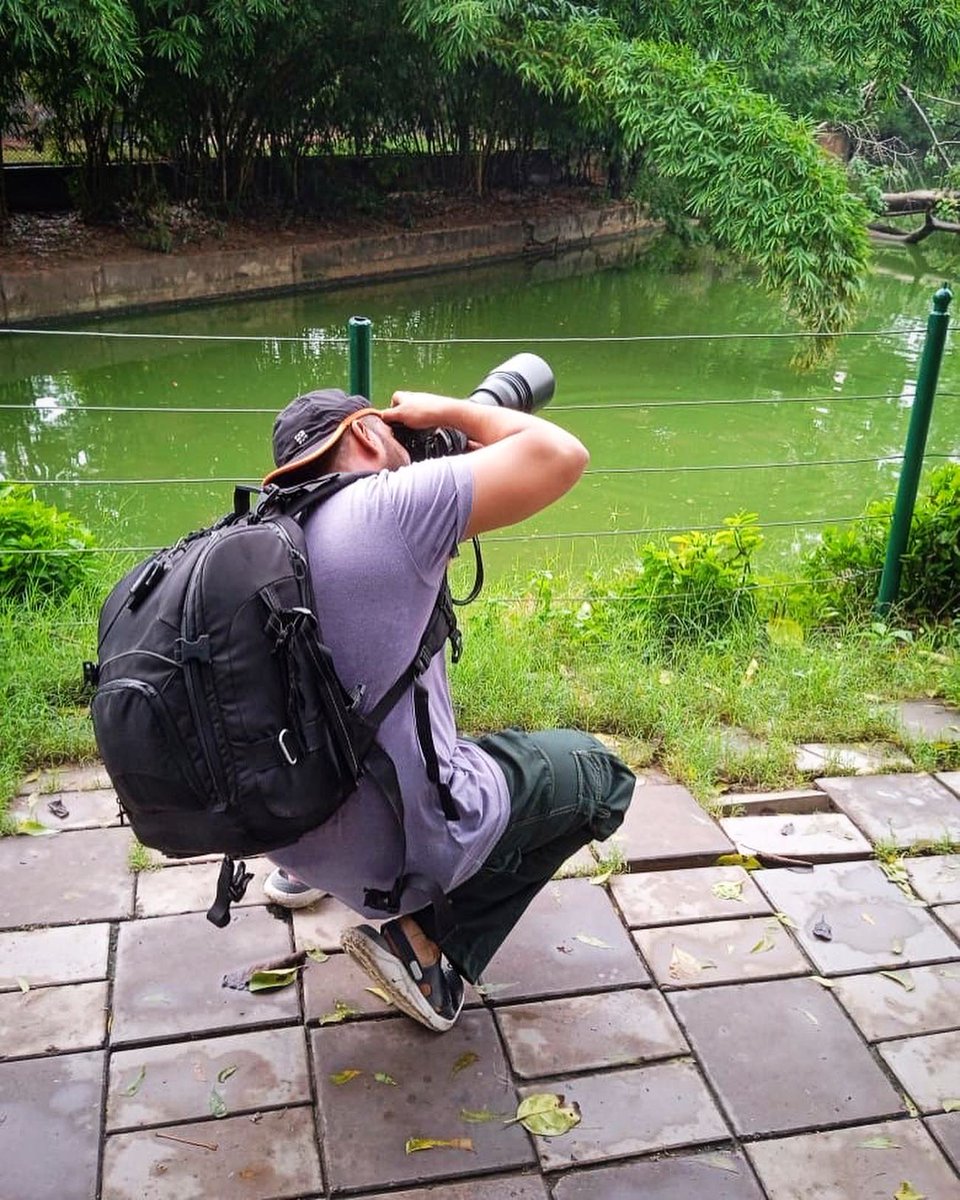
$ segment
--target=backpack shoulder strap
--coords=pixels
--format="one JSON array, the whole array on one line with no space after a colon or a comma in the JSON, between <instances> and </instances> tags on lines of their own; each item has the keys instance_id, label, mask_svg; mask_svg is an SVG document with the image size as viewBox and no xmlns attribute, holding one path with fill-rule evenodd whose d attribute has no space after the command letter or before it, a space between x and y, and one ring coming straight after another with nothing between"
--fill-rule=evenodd
<instances>
[{"instance_id":1,"label":"backpack shoulder strap","mask_svg":"<svg viewBox=\"0 0 960 1200\"><path fill-rule=\"evenodd\" d=\"M282 488L273 485L269 485L255 511L255 516L262 519L282 515L296 519L300 518L311 508L322 503L358 480L376 473L367 471L334 473L309 482Z\"/></svg>"},{"instance_id":2,"label":"backpack shoulder strap","mask_svg":"<svg viewBox=\"0 0 960 1200\"><path fill-rule=\"evenodd\" d=\"M434 606L414 657L406 669L366 716L366 720L375 728L379 726L404 693L424 672L433 658L449 638L452 648L452 662L458 662L462 651L462 636L458 628L447 578L445 574Z\"/></svg>"}]
</instances>

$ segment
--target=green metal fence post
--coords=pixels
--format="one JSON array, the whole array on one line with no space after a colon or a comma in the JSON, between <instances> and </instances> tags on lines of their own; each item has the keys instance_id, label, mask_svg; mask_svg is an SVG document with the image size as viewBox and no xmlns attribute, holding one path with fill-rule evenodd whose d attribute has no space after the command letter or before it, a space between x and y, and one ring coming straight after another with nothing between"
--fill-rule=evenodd
<instances>
[{"instance_id":1,"label":"green metal fence post","mask_svg":"<svg viewBox=\"0 0 960 1200\"><path fill-rule=\"evenodd\" d=\"M906 552L935 394L949 320L947 309L953 297L949 288L944 284L933 296L933 309L928 317L927 330L911 414L897 494L875 610L878 616L885 615L898 596L903 556Z\"/></svg>"},{"instance_id":2,"label":"green metal fence post","mask_svg":"<svg viewBox=\"0 0 960 1200\"><path fill-rule=\"evenodd\" d=\"M369 401L372 394L372 323L369 318L354 316L349 319L348 326L349 354L349 394L364 396Z\"/></svg>"}]
</instances>

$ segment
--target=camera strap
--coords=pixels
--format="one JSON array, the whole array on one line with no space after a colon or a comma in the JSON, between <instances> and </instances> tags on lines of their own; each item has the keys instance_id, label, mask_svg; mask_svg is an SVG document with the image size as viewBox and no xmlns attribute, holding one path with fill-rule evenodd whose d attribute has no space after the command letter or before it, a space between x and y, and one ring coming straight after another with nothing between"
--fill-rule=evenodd
<instances>
[{"instance_id":1,"label":"camera strap","mask_svg":"<svg viewBox=\"0 0 960 1200\"><path fill-rule=\"evenodd\" d=\"M457 606L464 606L474 601L481 592L484 581L484 570L479 537L475 535L472 539L475 557L475 578L473 586L468 595L461 599L450 597L453 604Z\"/></svg>"}]
</instances>

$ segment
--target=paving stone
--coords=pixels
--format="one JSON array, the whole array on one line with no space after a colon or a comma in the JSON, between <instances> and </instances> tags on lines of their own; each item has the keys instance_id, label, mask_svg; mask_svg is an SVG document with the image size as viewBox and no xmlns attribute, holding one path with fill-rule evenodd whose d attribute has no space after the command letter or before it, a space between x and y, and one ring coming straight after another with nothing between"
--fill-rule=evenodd
<instances>
[{"instance_id":1,"label":"paving stone","mask_svg":"<svg viewBox=\"0 0 960 1200\"><path fill-rule=\"evenodd\" d=\"M900 701L896 707L896 716L904 730L915 739L935 743L960 742L960 711L936 701L928 700Z\"/></svg>"},{"instance_id":2,"label":"paving stone","mask_svg":"<svg viewBox=\"0 0 960 1200\"><path fill-rule=\"evenodd\" d=\"M806 775L820 774L825 768L825 760L822 754L804 746L795 747L794 765L797 772Z\"/></svg>"},{"instance_id":3,"label":"paving stone","mask_svg":"<svg viewBox=\"0 0 960 1200\"><path fill-rule=\"evenodd\" d=\"M753 1143L746 1148L769 1200L874 1200L890 1200L904 1181L909 1181L915 1193L934 1200L960 1200L960 1185L920 1121L899 1121L874 1124ZM883 1148L871 1147L869 1140L884 1139Z\"/></svg>"},{"instance_id":4,"label":"paving stone","mask_svg":"<svg viewBox=\"0 0 960 1200\"><path fill-rule=\"evenodd\" d=\"M231 1200L284 1200L320 1192L323 1186L317 1152L312 1111L308 1108L292 1108L262 1114L256 1122L247 1116L168 1127L159 1134L149 1129L107 1137L104 1153L102 1200L200 1200L229 1196Z\"/></svg>"},{"instance_id":5,"label":"paving stone","mask_svg":"<svg viewBox=\"0 0 960 1200\"><path fill-rule=\"evenodd\" d=\"M137 917L150 917L192 912L205 912L214 901L220 866L219 862L162 867L161 869L141 871L137 874L135 912ZM235 903L234 908L268 904L267 899L262 890L263 881L273 868L266 859L247 862L247 870L254 875L242 900Z\"/></svg>"},{"instance_id":6,"label":"paving stone","mask_svg":"<svg viewBox=\"0 0 960 1200\"><path fill-rule=\"evenodd\" d=\"M26 992L0 993L0 1057L14 1057L102 1047L106 1033L107 1009L107 982L88 982L59 987L33 988Z\"/></svg>"},{"instance_id":7,"label":"paving stone","mask_svg":"<svg viewBox=\"0 0 960 1200\"><path fill-rule=\"evenodd\" d=\"M610 881L611 892L630 928L637 928L765 914L772 911L769 903L743 867L707 867L613 876ZM717 885L740 884L739 896L718 895L714 890Z\"/></svg>"},{"instance_id":8,"label":"paving stone","mask_svg":"<svg viewBox=\"0 0 960 1200\"><path fill-rule=\"evenodd\" d=\"M757 882L776 908L792 919L798 928L792 932L820 974L829 974L879 968L900 969L908 965L955 957L957 947L924 907L907 899L874 862L819 864L811 873L780 869L756 872ZM833 938L825 942L812 932L824 921Z\"/></svg>"},{"instance_id":9,"label":"paving stone","mask_svg":"<svg viewBox=\"0 0 960 1200\"><path fill-rule=\"evenodd\" d=\"M527 1175L511 1175L471 1180L463 1183L446 1182L435 1186L365 1196L364 1200L549 1200L546 1185L539 1176Z\"/></svg>"},{"instance_id":10,"label":"paving stone","mask_svg":"<svg viewBox=\"0 0 960 1200\"><path fill-rule=\"evenodd\" d=\"M778 1133L888 1117L903 1112L903 1103L828 990L808 979L791 979L671 993L671 1003L698 1058L736 1130L741 1135Z\"/></svg>"},{"instance_id":11,"label":"paving stone","mask_svg":"<svg viewBox=\"0 0 960 1200\"><path fill-rule=\"evenodd\" d=\"M871 846L847 816L836 812L820 813L765 816L741 816L721 819L720 824L724 831L743 853L759 852L818 862L867 858L872 854Z\"/></svg>"},{"instance_id":12,"label":"paving stone","mask_svg":"<svg viewBox=\"0 0 960 1200\"><path fill-rule=\"evenodd\" d=\"M32 987L103 979L107 977L110 931L109 923L92 925L16 931L0 933L0 991L19 989L19 980L24 980Z\"/></svg>"},{"instance_id":13,"label":"paving stone","mask_svg":"<svg viewBox=\"0 0 960 1200\"><path fill-rule=\"evenodd\" d=\"M88 1200L96 1195L99 1146L103 1051L98 1051L0 1064L0 1110L4 1119L0 1123L0 1194L14 1200Z\"/></svg>"},{"instance_id":14,"label":"paving stone","mask_svg":"<svg viewBox=\"0 0 960 1200\"><path fill-rule=\"evenodd\" d=\"M565 1176L554 1186L554 1200L659 1200L687 1200L702 1196L710 1200L765 1200L746 1160L738 1153L715 1151L688 1155L679 1155L574 1173Z\"/></svg>"},{"instance_id":15,"label":"paving stone","mask_svg":"<svg viewBox=\"0 0 960 1200\"><path fill-rule=\"evenodd\" d=\"M635 931L633 935L658 983L663 989L684 988L756 979L810 974L810 965L797 948L784 926L774 917L741 919Z\"/></svg>"},{"instance_id":16,"label":"paving stone","mask_svg":"<svg viewBox=\"0 0 960 1200\"><path fill-rule=\"evenodd\" d=\"M783 813L798 814L833 811L833 805L826 793L815 789L793 789L761 793L726 793L717 799L716 804L726 814L748 816L774 815Z\"/></svg>"},{"instance_id":17,"label":"paving stone","mask_svg":"<svg viewBox=\"0 0 960 1200\"><path fill-rule=\"evenodd\" d=\"M607 1072L523 1087L522 1096L547 1090L563 1094L566 1101L579 1104L583 1118L580 1124L559 1137L534 1138L542 1169L551 1170L729 1139L729 1132L694 1062L686 1058L635 1069Z\"/></svg>"},{"instance_id":18,"label":"paving stone","mask_svg":"<svg viewBox=\"0 0 960 1200\"><path fill-rule=\"evenodd\" d=\"M85 766L59 767L33 772L22 780L18 789L18 795L35 794L45 795L65 791L78 791L104 789L112 786L108 773L101 762Z\"/></svg>"},{"instance_id":19,"label":"paving stone","mask_svg":"<svg viewBox=\"0 0 960 1200\"><path fill-rule=\"evenodd\" d=\"M297 949L317 948L329 952L339 950L341 932L364 921L378 929L380 922L371 922L355 913L339 901L330 896L326 896L313 905L292 912L294 941Z\"/></svg>"},{"instance_id":20,"label":"paving stone","mask_svg":"<svg viewBox=\"0 0 960 1200\"><path fill-rule=\"evenodd\" d=\"M223 975L250 965L272 961L290 953L289 927L262 907L237 910L226 929L217 929L199 913L134 921L120 925L113 1004L112 1040L115 1045L142 1040L198 1034L254 1024L278 1023L300 1018L296 987L253 993L220 986Z\"/></svg>"},{"instance_id":21,"label":"paving stone","mask_svg":"<svg viewBox=\"0 0 960 1200\"><path fill-rule=\"evenodd\" d=\"M116 794L112 788L104 788L81 791L59 792L51 794L34 793L20 798L11 806L10 815L15 820L33 820L48 828L58 831L77 829L103 828L121 825ZM51 809L51 804L66 811L66 815L57 816Z\"/></svg>"},{"instance_id":22,"label":"paving stone","mask_svg":"<svg viewBox=\"0 0 960 1200\"><path fill-rule=\"evenodd\" d=\"M631 1065L689 1053L689 1048L665 1001L653 990L631 990L565 998L498 1009L497 1020L515 1071L522 1078Z\"/></svg>"},{"instance_id":23,"label":"paving stone","mask_svg":"<svg viewBox=\"0 0 960 1200\"><path fill-rule=\"evenodd\" d=\"M936 842L946 837L960 844L960 799L930 774L905 774L901 775L876 775L869 778L824 778L816 781L831 797L839 809L846 813L871 842L894 842L898 847L907 848L917 843Z\"/></svg>"},{"instance_id":24,"label":"paving stone","mask_svg":"<svg viewBox=\"0 0 960 1200\"><path fill-rule=\"evenodd\" d=\"M937 907L932 910L934 914L947 928L956 940L960 943L960 904L951 904Z\"/></svg>"},{"instance_id":25,"label":"paving stone","mask_svg":"<svg viewBox=\"0 0 960 1200\"><path fill-rule=\"evenodd\" d=\"M880 1043L877 1049L922 1113L930 1114L943 1111L946 1100L960 1106L960 1031L950 1031Z\"/></svg>"},{"instance_id":26,"label":"paving stone","mask_svg":"<svg viewBox=\"0 0 960 1200\"><path fill-rule=\"evenodd\" d=\"M899 748L889 743L876 742L829 744L813 742L799 746L796 762L797 769L805 773L824 771L828 774L837 770L849 771L859 775L877 775L887 771L910 769L914 764Z\"/></svg>"},{"instance_id":27,"label":"paving stone","mask_svg":"<svg viewBox=\"0 0 960 1200\"><path fill-rule=\"evenodd\" d=\"M346 1020L372 1016L395 1016L397 1009L369 991L374 982L344 953L331 953L324 963L308 961L303 973L304 1006L305 1020L311 1023L320 1022L335 1015L339 1005L347 1006L353 1012Z\"/></svg>"},{"instance_id":28,"label":"paving stone","mask_svg":"<svg viewBox=\"0 0 960 1200\"><path fill-rule=\"evenodd\" d=\"M960 797L960 771L954 772L940 772L935 774L935 778L945 786L955 795Z\"/></svg>"},{"instance_id":29,"label":"paving stone","mask_svg":"<svg viewBox=\"0 0 960 1200\"><path fill-rule=\"evenodd\" d=\"M107 1101L106 1126L108 1131L205 1119L222 1103L229 1114L311 1102L309 1075L303 1029L290 1027L119 1051L111 1057Z\"/></svg>"},{"instance_id":30,"label":"paving stone","mask_svg":"<svg viewBox=\"0 0 960 1200\"><path fill-rule=\"evenodd\" d=\"M952 1164L956 1172L960 1175L960 1112L941 1114L926 1118L924 1123Z\"/></svg>"},{"instance_id":31,"label":"paving stone","mask_svg":"<svg viewBox=\"0 0 960 1200\"><path fill-rule=\"evenodd\" d=\"M380 1188L525 1166L534 1161L533 1148L519 1124L505 1126L501 1121L467 1124L459 1116L462 1109L514 1115L517 1101L490 1012L467 1012L442 1039L405 1017L322 1028L312 1032L317 1085L317 1107L326 1166L332 1190ZM471 1138L474 1150L442 1148L407 1154L405 1148L408 1138ZM363 1073L339 1085L330 1078L347 1069ZM396 1086L376 1081L377 1072L391 1076Z\"/></svg>"},{"instance_id":32,"label":"paving stone","mask_svg":"<svg viewBox=\"0 0 960 1200\"><path fill-rule=\"evenodd\" d=\"M566 878L596 875L601 869L595 856L589 846L584 846L562 864L553 878Z\"/></svg>"},{"instance_id":33,"label":"paving stone","mask_svg":"<svg viewBox=\"0 0 960 1200\"><path fill-rule=\"evenodd\" d=\"M742 727L720 727L720 743L722 752L726 756L750 753L764 748L765 744L763 740Z\"/></svg>"},{"instance_id":34,"label":"paving stone","mask_svg":"<svg viewBox=\"0 0 960 1200\"><path fill-rule=\"evenodd\" d=\"M606 891L582 879L550 883L540 892L481 975L486 997L494 1003L605 989L647 983L650 978Z\"/></svg>"},{"instance_id":35,"label":"paving stone","mask_svg":"<svg viewBox=\"0 0 960 1200\"><path fill-rule=\"evenodd\" d=\"M866 1038L870 1041L943 1031L960 1027L960 961L952 963L915 967L895 973L896 978L879 973L845 976L836 980L832 993L843 1005ZM909 991L899 982L898 978L911 985Z\"/></svg>"},{"instance_id":36,"label":"paving stone","mask_svg":"<svg viewBox=\"0 0 960 1200\"><path fill-rule=\"evenodd\" d=\"M670 867L712 865L718 856L733 851L732 845L716 823L704 810L686 788L678 784L637 787L623 823L612 840L618 844L632 870Z\"/></svg>"},{"instance_id":37,"label":"paving stone","mask_svg":"<svg viewBox=\"0 0 960 1200\"><path fill-rule=\"evenodd\" d=\"M960 902L960 854L950 854L925 857L908 857L903 860L913 889L926 902L933 905Z\"/></svg>"},{"instance_id":38,"label":"paving stone","mask_svg":"<svg viewBox=\"0 0 960 1200\"><path fill-rule=\"evenodd\" d=\"M115 920L131 916L134 880L127 863L132 837L129 829L108 829L61 833L57 835L8 837L0 839L0 930L25 926Z\"/></svg>"}]
</instances>

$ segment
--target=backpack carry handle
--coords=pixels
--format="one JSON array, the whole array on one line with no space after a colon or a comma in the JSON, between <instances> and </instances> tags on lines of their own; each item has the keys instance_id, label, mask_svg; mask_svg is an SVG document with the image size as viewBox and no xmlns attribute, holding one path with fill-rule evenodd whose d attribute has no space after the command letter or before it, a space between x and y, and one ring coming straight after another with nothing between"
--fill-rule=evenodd
<instances>
[{"instance_id":1,"label":"backpack carry handle","mask_svg":"<svg viewBox=\"0 0 960 1200\"><path fill-rule=\"evenodd\" d=\"M233 505L233 512L235 517L240 518L249 514L251 506L251 497L260 494L261 488L256 485L237 484L234 488Z\"/></svg>"}]
</instances>

